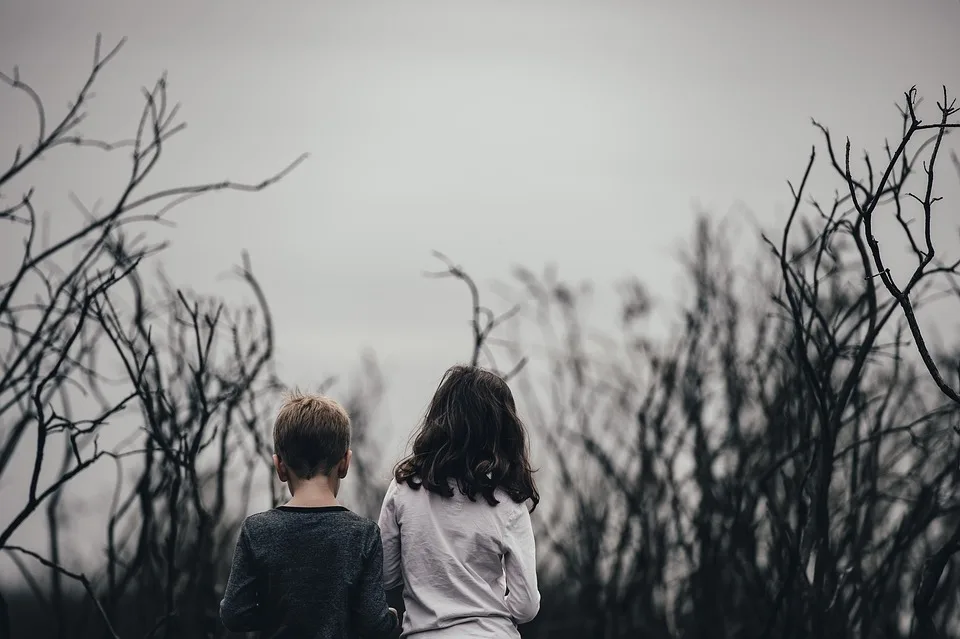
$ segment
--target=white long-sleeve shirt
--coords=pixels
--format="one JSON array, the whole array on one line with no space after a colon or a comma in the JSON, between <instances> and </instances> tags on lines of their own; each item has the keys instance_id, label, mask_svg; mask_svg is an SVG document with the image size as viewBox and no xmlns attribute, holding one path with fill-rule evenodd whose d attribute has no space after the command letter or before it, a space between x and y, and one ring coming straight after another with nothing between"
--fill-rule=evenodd
<instances>
[{"instance_id":1,"label":"white long-sleeve shirt","mask_svg":"<svg viewBox=\"0 0 960 639\"><path fill-rule=\"evenodd\" d=\"M383 571L384 588L391 589L403 585L405 609L403 636L421 639L473 638L479 639L520 637L515 625L531 621L539 611L540 597L537 584L535 543L530 515L526 504L517 504L501 491L496 492L498 506L490 506L481 495L474 503L454 488L454 496L449 498L392 481L385 496L379 519L384 554Z\"/></svg>"}]
</instances>

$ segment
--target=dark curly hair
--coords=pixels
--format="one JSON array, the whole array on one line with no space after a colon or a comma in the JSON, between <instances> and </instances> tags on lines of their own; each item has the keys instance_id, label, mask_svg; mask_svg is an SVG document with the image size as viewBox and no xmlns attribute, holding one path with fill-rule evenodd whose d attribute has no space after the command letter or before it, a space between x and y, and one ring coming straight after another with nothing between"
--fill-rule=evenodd
<instances>
[{"instance_id":1,"label":"dark curly hair","mask_svg":"<svg viewBox=\"0 0 960 639\"><path fill-rule=\"evenodd\" d=\"M540 501L530 464L525 428L517 413L513 395L505 380L493 372L474 366L456 365L447 370L413 439L412 453L396 465L393 475L398 483L405 483L413 489L423 488L447 498L454 495L450 480L455 480L459 491L473 501L481 494L491 506L499 503L493 493L500 487L516 504L532 500L531 512Z\"/></svg>"}]
</instances>

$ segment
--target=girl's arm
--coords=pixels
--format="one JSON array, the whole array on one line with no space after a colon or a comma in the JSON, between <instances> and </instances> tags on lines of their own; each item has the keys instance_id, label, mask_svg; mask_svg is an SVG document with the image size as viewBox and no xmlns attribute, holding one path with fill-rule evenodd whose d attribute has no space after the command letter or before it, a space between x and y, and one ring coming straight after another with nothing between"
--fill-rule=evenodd
<instances>
[{"instance_id":1,"label":"girl's arm","mask_svg":"<svg viewBox=\"0 0 960 639\"><path fill-rule=\"evenodd\" d=\"M220 616L225 627L232 632L246 632L260 630L263 622L262 611L258 601L258 588L254 560L246 530L245 523L241 528L230 573L223 598L220 605Z\"/></svg>"},{"instance_id":2,"label":"girl's arm","mask_svg":"<svg viewBox=\"0 0 960 639\"><path fill-rule=\"evenodd\" d=\"M394 479L388 487L382 506L378 522L383 550L383 567L382 576L384 589L390 591L403 586L403 581L401 566L401 549L400 530L396 515L396 510L394 498L398 488Z\"/></svg>"},{"instance_id":3,"label":"girl's arm","mask_svg":"<svg viewBox=\"0 0 960 639\"><path fill-rule=\"evenodd\" d=\"M504 555L504 563L507 591L505 598L508 612L518 625L528 623L536 617L540 607L540 595L538 589L536 567L536 547L530 515L525 505L520 505L505 526L504 533L505 550Z\"/></svg>"}]
</instances>

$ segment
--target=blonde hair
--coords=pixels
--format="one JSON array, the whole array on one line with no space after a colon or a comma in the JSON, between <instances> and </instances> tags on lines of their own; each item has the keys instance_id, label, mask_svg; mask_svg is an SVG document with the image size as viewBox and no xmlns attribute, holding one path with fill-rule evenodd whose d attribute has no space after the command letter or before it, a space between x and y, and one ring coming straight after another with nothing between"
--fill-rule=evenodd
<instances>
[{"instance_id":1,"label":"blonde hair","mask_svg":"<svg viewBox=\"0 0 960 639\"><path fill-rule=\"evenodd\" d=\"M319 474L329 474L346 454L350 444L350 418L346 411L338 402L325 396L305 394L296 389L286 396L277 416L273 431L275 452L292 473L301 479L309 479Z\"/></svg>"}]
</instances>

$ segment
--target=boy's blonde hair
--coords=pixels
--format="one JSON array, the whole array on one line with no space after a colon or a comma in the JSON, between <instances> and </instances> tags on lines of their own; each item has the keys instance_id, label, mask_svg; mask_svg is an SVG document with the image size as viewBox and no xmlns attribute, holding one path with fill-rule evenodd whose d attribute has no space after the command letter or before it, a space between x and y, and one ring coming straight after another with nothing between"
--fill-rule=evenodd
<instances>
[{"instance_id":1,"label":"boy's blonde hair","mask_svg":"<svg viewBox=\"0 0 960 639\"><path fill-rule=\"evenodd\" d=\"M277 416L273 432L275 452L291 472L301 479L310 479L319 474L329 474L347 453L350 443L350 419L345 409L336 401L327 397L302 393L297 389L286 396Z\"/></svg>"}]
</instances>

